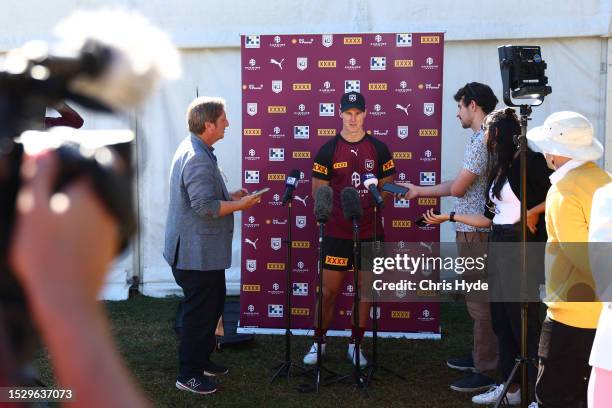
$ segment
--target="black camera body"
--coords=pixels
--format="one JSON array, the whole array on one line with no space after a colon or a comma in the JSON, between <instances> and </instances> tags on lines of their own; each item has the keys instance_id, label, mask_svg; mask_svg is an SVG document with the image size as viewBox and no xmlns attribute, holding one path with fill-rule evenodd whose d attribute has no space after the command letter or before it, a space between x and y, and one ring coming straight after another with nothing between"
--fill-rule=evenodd
<instances>
[{"instance_id":1,"label":"black camera body","mask_svg":"<svg viewBox=\"0 0 612 408\"><path fill-rule=\"evenodd\" d=\"M16 217L16 199L21 183L20 170L25 149L20 137L24 131L43 128L46 106L54 106L60 101L71 100L98 111L111 111L106 106L92 99L72 93L69 89L70 82L75 76L96 74L100 70L88 68L82 61L94 66L92 58L80 58L77 62L71 61L66 65L72 69L54 71L46 78L35 78L33 67L41 65L41 61L33 61L20 72L0 72L0 192L0 282L0 329L10 334L7 339L15 365L20 366L32 358L37 343L25 296L9 265L9 250ZM133 135L113 141L98 141L96 146L84 137L79 141L79 131L73 130L72 136L55 148L59 163L59 170L54 190L59 191L69 183L81 177L87 177L98 197L118 222L122 249L126 247L137 228L134 207L132 157ZM47 132L34 132L42 141L47 137ZM49 58L54 64L58 61Z\"/></svg>"},{"instance_id":2,"label":"black camera body","mask_svg":"<svg viewBox=\"0 0 612 408\"><path fill-rule=\"evenodd\" d=\"M541 50L539 46L515 46L510 45L498 47L498 52L504 92L503 98L506 106L520 106L512 102L511 98L520 99L534 99L540 102L531 105L538 105L542 103L545 96L551 93L552 89L548 84L548 78L544 75L547 65L542 58Z\"/></svg>"}]
</instances>

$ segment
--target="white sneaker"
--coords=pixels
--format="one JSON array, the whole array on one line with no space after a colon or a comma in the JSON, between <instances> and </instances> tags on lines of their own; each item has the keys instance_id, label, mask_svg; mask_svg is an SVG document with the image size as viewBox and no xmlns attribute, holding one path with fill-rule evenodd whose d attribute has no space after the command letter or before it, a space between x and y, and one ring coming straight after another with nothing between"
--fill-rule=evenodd
<instances>
[{"instance_id":1,"label":"white sneaker","mask_svg":"<svg viewBox=\"0 0 612 408\"><path fill-rule=\"evenodd\" d=\"M476 404L494 404L499 398L502 393L504 385L500 384L501 385L494 386L484 393L476 395L472 398L472 402ZM520 404L520 389L517 389L514 393L510 392L507 392L506 397L508 404L513 405Z\"/></svg>"},{"instance_id":2,"label":"white sneaker","mask_svg":"<svg viewBox=\"0 0 612 408\"><path fill-rule=\"evenodd\" d=\"M351 343L349 343L347 353L347 357L351 360L353 365L357 365L357 360L355 354L355 344ZM359 363L360 367L363 367L367 365L367 361L362 352L362 347L360 347L359 350Z\"/></svg>"},{"instance_id":3,"label":"white sneaker","mask_svg":"<svg viewBox=\"0 0 612 408\"><path fill-rule=\"evenodd\" d=\"M533 402L527 407L530 408L539 408L538 403L534 401L535 402Z\"/></svg>"},{"instance_id":4,"label":"white sneaker","mask_svg":"<svg viewBox=\"0 0 612 408\"><path fill-rule=\"evenodd\" d=\"M317 344L315 341L311 347L308 353L304 356L303 361L304 364L309 365L313 365L317 363ZM326 348L326 344L322 342L321 352L322 356L325 352Z\"/></svg>"}]
</instances>

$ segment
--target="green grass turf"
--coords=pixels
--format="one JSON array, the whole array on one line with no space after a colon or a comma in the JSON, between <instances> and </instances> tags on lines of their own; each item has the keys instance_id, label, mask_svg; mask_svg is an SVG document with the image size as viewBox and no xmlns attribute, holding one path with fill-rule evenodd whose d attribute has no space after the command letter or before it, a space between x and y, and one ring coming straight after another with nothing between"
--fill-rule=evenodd
<instances>
[{"instance_id":1,"label":"green grass turf","mask_svg":"<svg viewBox=\"0 0 612 408\"><path fill-rule=\"evenodd\" d=\"M445 361L449 358L461 356L471 349L471 324L463 303L442 303L442 340L380 339L380 363L407 377L407 383L380 370L369 388L369 398L352 386L337 384L323 387L318 394L302 394L296 388L311 379L306 377L282 378L270 385L269 381L274 367L284 356L284 336L257 335L255 341L246 345L226 349L212 356L215 361L230 368L229 375L221 377L219 390L214 395L202 396L177 390L174 385L177 368L177 340L173 331L174 315L179 298L159 299L137 296L127 301L105 303L113 326L113 333L122 354L132 372L150 400L158 407L441 407L472 407L471 395L450 390L449 385L465 374L447 368ZM329 338L325 366L344 373L352 373L352 366L345 356L347 338ZM312 342L311 337L293 336L293 361L299 363ZM54 384L52 370L43 350L37 362L41 377L47 383ZM371 338L364 341L366 358L371 355ZM95 381L95 367L92 367L91 378Z\"/></svg>"}]
</instances>

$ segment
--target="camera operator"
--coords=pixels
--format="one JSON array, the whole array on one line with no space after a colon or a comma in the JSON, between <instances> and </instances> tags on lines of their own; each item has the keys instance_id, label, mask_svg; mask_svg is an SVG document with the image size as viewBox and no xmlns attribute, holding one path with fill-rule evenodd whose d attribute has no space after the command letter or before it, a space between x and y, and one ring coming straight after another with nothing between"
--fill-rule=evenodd
<instances>
[{"instance_id":1,"label":"camera operator","mask_svg":"<svg viewBox=\"0 0 612 408\"><path fill-rule=\"evenodd\" d=\"M28 303L37 326L50 352L59 386L73 391L74 399L69 405L76 407L142 407L148 404L124 366L112 339L108 319L97 297L103 283L109 265L115 256L119 245L117 224L93 192L87 179L81 179L69 185L59 194L52 191L58 170L58 161L53 153L44 153L38 156L25 156L22 171L24 184L19 194L17 206L17 219L10 251L10 262L27 295ZM0 382L10 383L11 379L0 379Z\"/></svg>"}]
</instances>

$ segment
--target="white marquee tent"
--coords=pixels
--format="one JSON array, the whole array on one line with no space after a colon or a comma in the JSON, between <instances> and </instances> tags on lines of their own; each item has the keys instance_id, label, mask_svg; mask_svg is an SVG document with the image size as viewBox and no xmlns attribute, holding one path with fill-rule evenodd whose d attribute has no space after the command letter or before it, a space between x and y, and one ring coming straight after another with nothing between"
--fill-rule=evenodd
<instances>
[{"instance_id":1,"label":"white marquee tent","mask_svg":"<svg viewBox=\"0 0 612 408\"><path fill-rule=\"evenodd\" d=\"M143 108L120 119L84 112L85 129L131 128L137 135L137 180L138 214L141 228L130 251L122 256L113 267L102 295L105 299L119 300L127 298L130 278L137 276L140 282L140 291L146 295L163 296L180 293L162 256L168 190L167 179L171 159L176 146L186 134L184 110L197 93L226 97L230 125L225 139L216 145L220 164L229 178L229 189L239 189L241 181L241 161L236 159L241 149L241 115L240 34L356 33L445 31L444 93L442 143L442 179L453 177L460 167L463 148L468 132L458 126L453 92L468 81L489 83L499 97L501 93L501 80L498 66L497 47L501 45L540 45L548 66L547 75L553 91L542 107L534 109L532 125L540 124L548 114L560 110L576 110L590 118L594 125L597 137L606 147L606 154L601 163L610 171L612 167L612 0L559 1L555 0L500 2L477 0L471 2L411 0L291 0L268 0L264 1L228 0L221 2L186 0L167 1L133 0L128 1L70 0L8 2L4 0L0 21L0 53L34 39L51 40L53 24L72 11L117 5L137 10L168 32L182 54L183 79L165 85ZM240 215L236 219L233 266L227 273L228 293L238 294L240 274ZM444 225L442 241L453 241L452 227ZM442 200L443 209L451 208L451 198Z\"/></svg>"}]
</instances>

